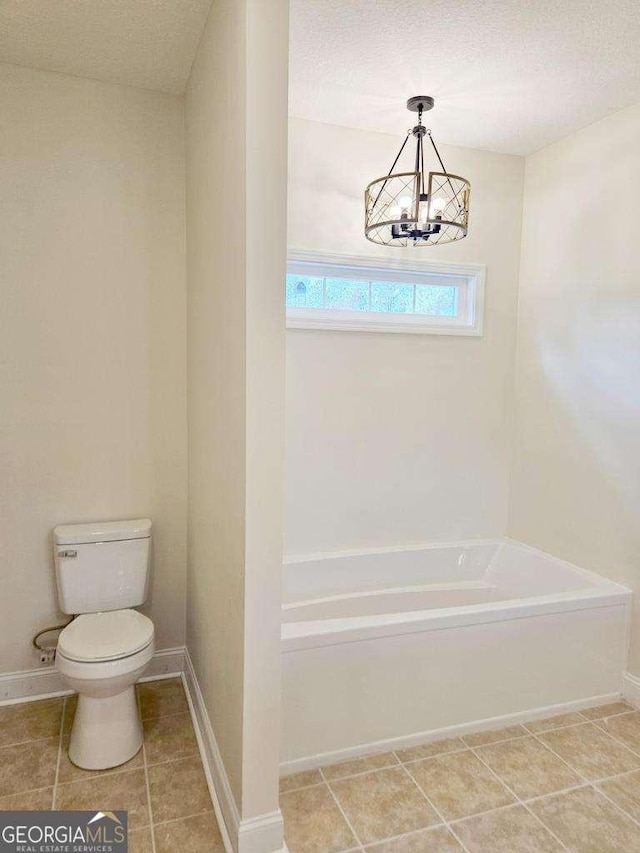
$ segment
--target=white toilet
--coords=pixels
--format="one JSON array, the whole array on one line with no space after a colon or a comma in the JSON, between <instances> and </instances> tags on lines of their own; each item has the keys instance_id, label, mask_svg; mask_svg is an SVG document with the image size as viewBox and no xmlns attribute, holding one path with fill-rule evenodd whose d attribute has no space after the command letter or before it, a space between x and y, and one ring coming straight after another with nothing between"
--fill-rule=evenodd
<instances>
[{"instance_id":1,"label":"white toilet","mask_svg":"<svg viewBox=\"0 0 640 853\"><path fill-rule=\"evenodd\" d=\"M77 617L59 633L55 664L65 684L80 694L70 739L69 756L73 764L86 769L106 769L126 762L137 753L142 743L142 730L137 705L134 685L149 663L154 653L154 625L150 619L132 608L143 604L147 594L151 532L150 519L59 526L54 529L54 557L60 610Z\"/></svg>"}]
</instances>

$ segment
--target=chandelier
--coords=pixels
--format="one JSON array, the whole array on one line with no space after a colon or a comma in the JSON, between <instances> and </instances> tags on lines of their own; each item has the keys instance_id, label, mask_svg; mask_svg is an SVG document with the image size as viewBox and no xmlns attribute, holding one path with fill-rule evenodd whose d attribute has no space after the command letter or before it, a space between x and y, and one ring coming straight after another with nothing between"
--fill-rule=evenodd
<instances>
[{"instance_id":1,"label":"chandelier","mask_svg":"<svg viewBox=\"0 0 640 853\"><path fill-rule=\"evenodd\" d=\"M447 172L430 130L422 125L422 113L433 108L434 98L427 96L414 96L407 101L407 109L418 114L418 124L410 129L387 175L371 182L365 189L365 236L370 241L387 246L423 246L441 244L462 239L467 235L469 210L470 184L467 179ZM411 136L417 141L413 171L394 172ZM441 170L425 172L423 142L425 136L429 139Z\"/></svg>"}]
</instances>

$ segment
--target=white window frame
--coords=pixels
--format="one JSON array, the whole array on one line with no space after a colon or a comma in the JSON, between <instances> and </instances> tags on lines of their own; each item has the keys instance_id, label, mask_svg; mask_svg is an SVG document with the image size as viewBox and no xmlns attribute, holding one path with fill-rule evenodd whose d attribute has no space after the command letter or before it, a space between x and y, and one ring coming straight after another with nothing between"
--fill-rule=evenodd
<instances>
[{"instance_id":1,"label":"white window frame","mask_svg":"<svg viewBox=\"0 0 640 853\"><path fill-rule=\"evenodd\" d=\"M369 278L402 283L438 285L437 277L442 277L442 284L460 287L458 297L459 313L457 318L409 314L351 311L332 309L286 308L286 327L292 329L308 329L342 331L363 331L379 333L424 334L479 336L483 334L485 266L480 264L448 263L413 258L414 253L420 249L413 251L411 260L382 257L357 256L294 250L288 251L287 274L326 277Z\"/></svg>"}]
</instances>

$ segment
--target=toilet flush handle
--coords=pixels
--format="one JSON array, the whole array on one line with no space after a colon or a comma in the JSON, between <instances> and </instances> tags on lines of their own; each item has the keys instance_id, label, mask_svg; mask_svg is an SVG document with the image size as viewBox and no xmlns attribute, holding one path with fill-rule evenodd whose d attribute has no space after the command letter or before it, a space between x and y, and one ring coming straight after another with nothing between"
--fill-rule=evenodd
<instances>
[{"instance_id":1,"label":"toilet flush handle","mask_svg":"<svg viewBox=\"0 0 640 853\"><path fill-rule=\"evenodd\" d=\"M77 550L73 549L69 550L63 550L58 552L58 556L64 558L77 558Z\"/></svg>"}]
</instances>

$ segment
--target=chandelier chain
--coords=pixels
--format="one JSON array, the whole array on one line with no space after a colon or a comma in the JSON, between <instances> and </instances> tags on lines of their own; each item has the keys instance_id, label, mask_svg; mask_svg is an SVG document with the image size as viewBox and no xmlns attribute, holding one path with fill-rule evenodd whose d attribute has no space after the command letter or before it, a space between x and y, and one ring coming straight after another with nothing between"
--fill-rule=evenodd
<instances>
[{"instance_id":1,"label":"chandelier chain","mask_svg":"<svg viewBox=\"0 0 640 853\"><path fill-rule=\"evenodd\" d=\"M447 175L447 179L453 193L454 197L454 202L458 203L458 193L455 189L450 179L446 168L434 140L430 128L427 133L438 160L445 175Z\"/></svg>"},{"instance_id":2,"label":"chandelier chain","mask_svg":"<svg viewBox=\"0 0 640 853\"><path fill-rule=\"evenodd\" d=\"M373 204L371 208L371 213L374 210L380 197L386 186L389 178L392 174L393 170L395 167L402 154L411 134L411 130L409 130L401 147L396 157L389 170L385 181L379 191Z\"/></svg>"}]
</instances>

